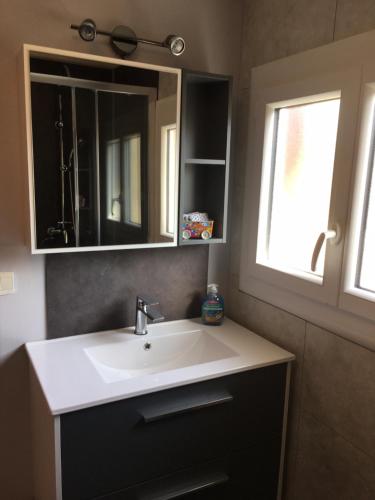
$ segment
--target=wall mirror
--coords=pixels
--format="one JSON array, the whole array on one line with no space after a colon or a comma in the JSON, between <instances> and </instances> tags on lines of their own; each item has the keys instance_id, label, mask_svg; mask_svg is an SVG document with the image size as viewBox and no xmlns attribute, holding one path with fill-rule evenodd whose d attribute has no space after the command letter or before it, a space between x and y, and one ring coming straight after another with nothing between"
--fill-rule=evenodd
<instances>
[{"instance_id":1,"label":"wall mirror","mask_svg":"<svg viewBox=\"0 0 375 500\"><path fill-rule=\"evenodd\" d=\"M179 126L181 70L96 56L25 46L24 58L30 199L31 241L33 253L107 249L122 247L136 248L147 246L175 246L177 242Z\"/></svg>"}]
</instances>

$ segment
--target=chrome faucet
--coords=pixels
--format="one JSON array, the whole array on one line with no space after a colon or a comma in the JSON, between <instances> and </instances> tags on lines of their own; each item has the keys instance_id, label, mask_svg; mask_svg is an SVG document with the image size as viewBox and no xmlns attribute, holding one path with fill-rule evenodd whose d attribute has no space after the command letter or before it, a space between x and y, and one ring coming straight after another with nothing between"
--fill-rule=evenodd
<instances>
[{"instance_id":1,"label":"chrome faucet","mask_svg":"<svg viewBox=\"0 0 375 500\"><path fill-rule=\"evenodd\" d=\"M159 322L165 319L160 311L158 302L153 303L137 295L136 304L136 323L134 333L138 335L144 335L148 333L147 328L147 317L153 322Z\"/></svg>"}]
</instances>

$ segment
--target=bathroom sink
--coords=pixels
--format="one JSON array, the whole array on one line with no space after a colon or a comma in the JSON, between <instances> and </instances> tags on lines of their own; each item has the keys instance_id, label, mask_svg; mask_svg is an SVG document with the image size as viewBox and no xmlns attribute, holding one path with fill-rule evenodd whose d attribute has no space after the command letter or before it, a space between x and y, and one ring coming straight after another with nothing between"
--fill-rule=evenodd
<instances>
[{"instance_id":1,"label":"bathroom sink","mask_svg":"<svg viewBox=\"0 0 375 500\"><path fill-rule=\"evenodd\" d=\"M190 331L180 332L161 336L147 335L124 340L118 335L101 344L88 347L83 349L104 381L109 383L150 374L154 374L237 356L237 353L204 329L198 329Z\"/></svg>"},{"instance_id":2,"label":"bathroom sink","mask_svg":"<svg viewBox=\"0 0 375 500\"><path fill-rule=\"evenodd\" d=\"M144 336L134 336L134 327L121 328L116 330L106 331L27 343L26 349L33 368L45 395L51 414L58 415L98 405L203 381L293 360L294 356L227 318L223 321L222 325L213 327L202 325L200 318L194 319L172 321L148 325L149 333Z\"/></svg>"}]
</instances>

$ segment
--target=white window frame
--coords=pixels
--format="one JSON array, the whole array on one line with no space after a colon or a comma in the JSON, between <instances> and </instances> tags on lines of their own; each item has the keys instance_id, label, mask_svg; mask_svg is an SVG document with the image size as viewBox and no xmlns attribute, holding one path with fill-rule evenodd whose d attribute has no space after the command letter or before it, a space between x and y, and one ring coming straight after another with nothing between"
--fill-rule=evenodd
<instances>
[{"instance_id":1,"label":"white window frame","mask_svg":"<svg viewBox=\"0 0 375 500\"><path fill-rule=\"evenodd\" d=\"M121 165L120 161L121 155L121 142L120 138L117 138L106 141L106 185L107 183L106 191L106 217L108 221L115 222L121 222L121 189L120 194L117 200L113 197L113 186L114 168L118 169L117 175L121 178ZM114 217L113 212L113 202L118 201L120 208L120 218L118 219ZM119 149L116 153L118 157L118 164L114 165L113 160L114 153L113 148ZM111 163L110 161L109 156L111 156Z\"/></svg>"},{"instance_id":2,"label":"white window frame","mask_svg":"<svg viewBox=\"0 0 375 500\"><path fill-rule=\"evenodd\" d=\"M341 90L327 92L278 102L266 103L265 120L265 128L263 153L261 187L259 207L258 230L258 235L256 253L256 263L260 265L280 272L284 275L293 276L319 285L323 285L323 278L315 274L302 271L294 268L280 267L269 261L265 254L266 248L266 241L269 236L268 232L269 230L267 221L270 216L270 200L274 173L273 156L275 136L275 126L276 112L281 109L291 106L311 104L332 99L341 99ZM322 231L327 228L321 228Z\"/></svg>"},{"instance_id":3,"label":"white window frame","mask_svg":"<svg viewBox=\"0 0 375 500\"><path fill-rule=\"evenodd\" d=\"M176 211L178 206L179 186L179 133L178 124L175 118L174 108L176 104L176 96L172 95L156 101L155 116L155 165L154 172L149 172L149 182L151 190L149 196L150 201L149 206L149 223L150 233L155 241L169 241L177 236L178 217L174 217L174 233L168 233L165 229L165 222L163 222L163 214L165 209L162 205L163 175L163 160L164 156L163 143L163 127L176 124L176 155L175 160L176 164L174 190L174 206Z\"/></svg>"},{"instance_id":4,"label":"white window frame","mask_svg":"<svg viewBox=\"0 0 375 500\"><path fill-rule=\"evenodd\" d=\"M353 177L354 190L351 197L350 210L350 221L345 250L343 277L339 303L340 307L353 313L375 320L375 293L361 289L355 286L358 257L362 227L362 220L365 204L367 188L367 179L370 160L373 144L373 128L375 124L375 64L369 64L364 66L362 82L362 94L360 108L360 124L357 139L357 147Z\"/></svg>"},{"instance_id":5,"label":"white window frame","mask_svg":"<svg viewBox=\"0 0 375 500\"><path fill-rule=\"evenodd\" d=\"M163 125L161 128L161 192L160 196L161 202L160 227L160 235L172 238L174 233L175 223L176 219L175 214L175 198L176 190L175 186L176 154L174 158L174 168L172 174L169 170L170 165L169 160L169 144L168 140L170 131L174 130L176 134L176 140L177 138L177 133L176 122L168 125ZM172 222L173 232L168 231L169 223L169 219L171 216L172 211ZM171 186L170 175L172 175L173 188L171 192L170 188Z\"/></svg>"},{"instance_id":6,"label":"white window frame","mask_svg":"<svg viewBox=\"0 0 375 500\"><path fill-rule=\"evenodd\" d=\"M344 203L337 203L340 193L348 193L356 127L356 123L351 114L353 108L357 106L360 83L360 75L358 70L348 70L325 73L271 87L272 79L268 84L262 79L253 79L252 86L253 90L251 104L253 120L250 127L250 149L252 153L250 163L253 167L247 171L246 191L249 199L245 209L245 215L253 214L250 219L244 218L243 230L246 240L242 254L242 265L240 283L241 288L246 290L246 283L254 278L273 284L279 287L324 303L336 305L339 292L341 263L343 250L343 239L335 245L327 244L325 248L325 261L323 278L294 270L280 270L262 263L257 263L257 242L262 233L258 223L260 209L260 217L264 217L266 194L269 188L269 178L271 169L270 146L273 140L273 118L275 109L293 104L313 102L330 98L341 97L331 195L335 203L331 203L327 229L322 227L322 232L338 224L340 228L344 227L347 208ZM285 60L287 67L290 60ZM253 238L254 233L259 238Z\"/></svg>"},{"instance_id":7,"label":"white window frame","mask_svg":"<svg viewBox=\"0 0 375 500\"><path fill-rule=\"evenodd\" d=\"M122 208L123 212L122 217L122 222L140 229L142 226L142 164L141 160L142 150L142 137L140 133L134 133L124 136L122 139L122 143L121 147L123 148L122 155L122 159L123 159L121 167L123 175L123 187L122 185L123 199L124 203ZM132 139L136 139L139 140L139 158L136 159L139 161L138 167L139 167L139 199L140 223L131 220L132 202L132 184L131 180L132 174L132 165L126 160L130 160L129 151L129 144ZM124 155L128 156L126 159Z\"/></svg>"},{"instance_id":8,"label":"white window frame","mask_svg":"<svg viewBox=\"0 0 375 500\"><path fill-rule=\"evenodd\" d=\"M142 195L141 150L141 134L135 133L119 138L111 139L106 142L106 156L107 196L106 204L107 220L120 224L126 224L138 228L142 228ZM127 159L129 143L133 139L139 139L139 164L140 174L139 189L140 211L141 222L138 223L131 220L132 190L131 180L132 172L132 166L129 162L130 157ZM114 173L114 166L118 171L120 192L117 199L113 198L113 185L112 181ZM114 153L107 148L113 147L117 147L118 163L117 165L110 164L108 155ZM120 208L119 218L115 218L110 210L116 200L119 202Z\"/></svg>"},{"instance_id":9,"label":"white window frame","mask_svg":"<svg viewBox=\"0 0 375 500\"><path fill-rule=\"evenodd\" d=\"M375 65L372 61L375 36L375 30L302 53L253 69L252 73L247 160L242 235L241 259L239 273L239 289L296 315L319 326L330 330L371 349L375 349L375 303L364 290L353 290L354 249L358 240L359 228L358 222L362 215L362 207L358 200L363 199L364 181L367 174L369 147L368 117L369 113L368 97L375 94ZM341 102L328 229L334 223L338 223L341 229L341 240L336 247L327 244L324 276L322 284L256 264L256 256L260 192L264 141L267 137L265 105L335 90L341 90Z\"/></svg>"}]
</instances>

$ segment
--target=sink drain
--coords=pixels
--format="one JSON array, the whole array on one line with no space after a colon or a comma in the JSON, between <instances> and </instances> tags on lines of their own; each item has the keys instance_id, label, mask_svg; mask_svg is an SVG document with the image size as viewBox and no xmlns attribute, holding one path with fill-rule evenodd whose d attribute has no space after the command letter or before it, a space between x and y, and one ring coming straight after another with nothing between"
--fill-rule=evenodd
<instances>
[{"instance_id":1,"label":"sink drain","mask_svg":"<svg viewBox=\"0 0 375 500\"><path fill-rule=\"evenodd\" d=\"M143 347L145 351L146 350L150 350L152 346L150 342L146 342Z\"/></svg>"}]
</instances>

